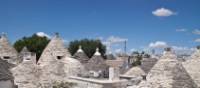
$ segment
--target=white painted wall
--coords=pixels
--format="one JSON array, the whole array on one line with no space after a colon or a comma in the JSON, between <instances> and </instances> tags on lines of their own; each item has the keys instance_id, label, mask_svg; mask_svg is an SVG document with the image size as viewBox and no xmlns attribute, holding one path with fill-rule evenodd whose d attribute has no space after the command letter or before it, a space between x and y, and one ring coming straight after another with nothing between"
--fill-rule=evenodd
<instances>
[{"instance_id":1,"label":"white painted wall","mask_svg":"<svg viewBox=\"0 0 200 88\"><path fill-rule=\"evenodd\" d=\"M9 80L7 81L0 81L0 88L13 88L13 83Z\"/></svg>"}]
</instances>

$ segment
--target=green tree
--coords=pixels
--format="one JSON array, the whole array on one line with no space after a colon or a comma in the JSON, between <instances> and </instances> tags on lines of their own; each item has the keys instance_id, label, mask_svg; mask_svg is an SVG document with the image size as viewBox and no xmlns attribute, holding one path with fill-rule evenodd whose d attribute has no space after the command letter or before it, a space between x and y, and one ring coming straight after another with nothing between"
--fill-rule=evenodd
<instances>
[{"instance_id":1,"label":"green tree","mask_svg":"<svg viewBox=\"0 0 200 88\"><path fill-rule=\"evenodd\" d=\"M132 63L133 66L137 66L141 65L141 60L144 58L150 58L151 56L143 51L140 53L136 51L132 53L132 56L133 54L136 59L136 61Z\"/></svg>"},{"instance_id":2,"label":"green tree","mask_svg":"<svg viewBox=\"0 0 200 88\"><path fill-rule=\"evenodd\" d=\"M96 50L96 48L99 48L100 53L104 56L104 55L106 51L106 46L102 44L100 40L87 39L83 39L81 40L75 40L70 42L69 45L68 49L72 56L73 55L77 52L77 51L80 45L81 45L83 50L89 58L92 57Z\"/></svg>"},{"instance_id":3,"label":"green tree","mask_svg":"<svg viewBox=\"0 0 200 88\"><path fill-rule=\"evenodd\" d=\"M200 45L199 45L195 48L200 49Z\"/></svg>"},{"instance_id":4,"label":"green tree","mask_svg":"<svg viewBox=\"0 0 200 88\"><path fill-rule=\"evenodd\" d=\"M14 44L15 49L19 52L23 49L24 46L25 48L25 45L28 49L29 50L32 52L35 52L36 54L37 60L38 60L44 49L46 47L50 40L46 37L42 37L38 36L35 34L31 35L33 36L28 37L24 37L16 41Z\"/></svg>"}]
</instances>

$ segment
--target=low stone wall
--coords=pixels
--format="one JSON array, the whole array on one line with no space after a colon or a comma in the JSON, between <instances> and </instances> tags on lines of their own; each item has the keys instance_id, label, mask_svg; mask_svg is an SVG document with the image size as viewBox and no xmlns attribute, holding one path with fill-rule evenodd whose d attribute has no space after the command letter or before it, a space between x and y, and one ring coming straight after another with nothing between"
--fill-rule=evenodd
<instances>
[{"instance_id":1,"label":"low stone wall","mask_svg":"<svg viewBox=\"0 0 200 88\"><path fill-rule=\"evenodd\" d=\"M127 80L123 80L113 81L97 79L84 78L78 77L71 77L71 82L73 82L77 84L77 85L72 88L126 88L127 84Z\"/></svg>"}]
</instances>

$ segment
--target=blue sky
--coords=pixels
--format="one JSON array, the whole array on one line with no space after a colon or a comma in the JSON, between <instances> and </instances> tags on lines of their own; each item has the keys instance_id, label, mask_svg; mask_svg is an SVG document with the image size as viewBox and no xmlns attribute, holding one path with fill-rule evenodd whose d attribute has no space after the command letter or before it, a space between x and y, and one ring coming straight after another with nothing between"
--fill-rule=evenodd
<instances>
[{"instance_id":1,"label":"blue sky","mask_svg":"<svg viewBox=\"0 0 200 88\"><path fill-rule=\"evenodd\" d=\"M112 50L118 50L124 48L120 40L127 39L128 41L128 50L134 49L139 50L150 47L150 44L154 48L160 47L166 45L175 46L179 48L189 48L194 47L199 44L200 33L199 28L200 30L200 1L198 0L0 0L0 32L6 32L9 38L12 42L24 36L29 36L33 34L33 33L42 32L52 36L55 32L59 32L60 34L65 40L70 41L75 39L90 38L100 38L105 42L110 39L113 39L118 42L112 43Z\"/></svg>"}]
</instances>

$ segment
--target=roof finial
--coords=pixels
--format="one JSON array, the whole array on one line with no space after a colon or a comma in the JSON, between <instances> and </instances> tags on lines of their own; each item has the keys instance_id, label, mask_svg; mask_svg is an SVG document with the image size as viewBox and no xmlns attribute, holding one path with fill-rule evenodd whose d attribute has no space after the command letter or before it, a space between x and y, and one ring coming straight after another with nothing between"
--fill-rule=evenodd
<instances>
[{"instance_id":1,"label":"roof finial","mask_svg":"<svg viewBox=\"0 0 200 88\"><path fill-rule=\"evenodd\" d=\"M2 32L1 37L6 37L6 33L4 32Z\"/></svg>"},{"instance_id":2,"label":"roof finial","mask_svg":"<svg viewBox=\"0 0 200 88\"><path fill-rule=\"evenodd\" d=\"M79 45L79 48L77 52L83 52L82 47L83 46Z\"/></svg>"},{"instance_id":3,"label":"roof finial","mask_svg":"<svg viewBox=\"0 0 200 88\"><path fill-rule=\"evenodd\" d=\"M170 52L171 50L171 48L169 47L163 49L167 52Z\"/></svg>"},{"instance_id":4,"label":"roof finial","mask_svg":"<svg viewBox=\"0 0 200 88\"><path fill-rule=\"evenodd\" d=\"M200 50L200 45L199 45L196 47L198 49L196 50Z\"/></svg>"},{"instance_id":5,"label":"roof finial","mask_svg":"<svg viewBox=\"0 0 200 88\"><path fill-rule=\"evenodd\" d=\"M58 37L59 37L59 33L57 32L55 32L55 36Z\"/></svg>"},{"instance_id":6,"label":"roof finial","mask_svg":"<svg viewBox=\"0 0 200 88\"><path fill-rule=\"evenodd\" d=\"M99 52L99 48L96 48L96 51L94 55L99 56L102 54Z\"/></svg>"}]
</instances>

